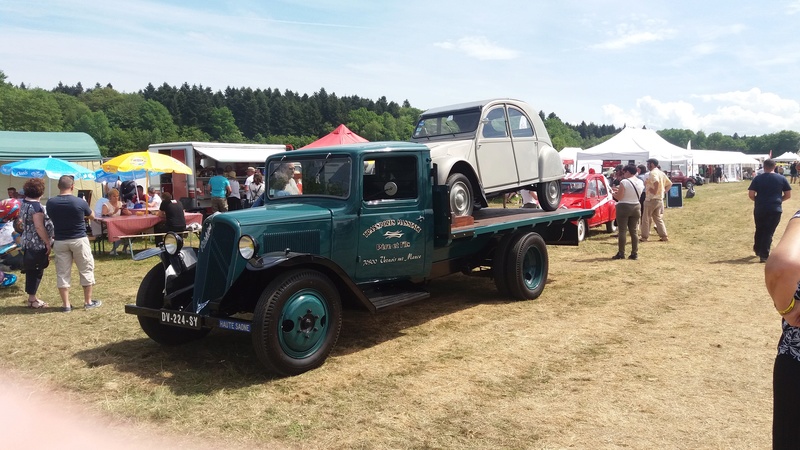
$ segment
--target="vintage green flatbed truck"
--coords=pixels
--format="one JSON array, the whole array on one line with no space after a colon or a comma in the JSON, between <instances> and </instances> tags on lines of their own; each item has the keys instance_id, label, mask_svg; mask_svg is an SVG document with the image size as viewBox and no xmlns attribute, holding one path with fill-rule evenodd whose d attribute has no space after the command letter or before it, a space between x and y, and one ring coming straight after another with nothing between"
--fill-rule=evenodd
<instances>
[{"instance_id":1,"label":"vintage green flatbed truck","mask_svg":"<svg viewBox=\"0 0 800 450\"><path fill-rule=\"evenodd\" d=\"M544 289L549 267L547 244L578 245L577 227L571 221L592 216L593 210L542 210L486 208L476 211L473 223L453 228L447 186L439 184L428 146L407 142L380 142L294 151L272 157L266 161L267 185L264 206L213 215L205 219L198 249L185 247L179 235L167 234L162 245L136 254L137 261L158 255L161 260L142 280L134 305L126 305L125 312L137 315L143 331L159 344L174 345L201 338L214 327L249 333L259 360L269 371L282 375L296 375L322 365L336 343L340 331L343 306L364 308L374 312L430 297L424 286L427 280L459 272L492 278L502 296L523 300L537 298ZM300 183L291 180L290 174L302 166Z\"/></svg>"}]
</instances>

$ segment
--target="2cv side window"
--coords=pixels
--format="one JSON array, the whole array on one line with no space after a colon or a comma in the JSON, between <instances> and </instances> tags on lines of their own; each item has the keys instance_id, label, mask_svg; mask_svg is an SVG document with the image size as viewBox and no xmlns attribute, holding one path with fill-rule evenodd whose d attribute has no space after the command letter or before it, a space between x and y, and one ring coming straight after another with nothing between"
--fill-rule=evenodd
<instances>
[{"instance_id":1,"label":"2cv side window","mask_svg":"<svg viewBox=\"0 0 800 450\"><path fill-rule=\"evenodd\" d=\"M518 109L510 106L508 109L509 120L509 124L511 131L513 137L533 137L534 134L532 126L526 115Z\"/></svg>"},{"instance_id":2,"label":"2cv side window","mask_svg":"<svg viewBox=\"0 0 800 450\"><path fill-rule=\"evenodd\" d=\"M417 171L417 159L413 156L383 156L364 162L363 189L363 202L372 202L384 200L416 199L418 194Z\"/></svg>"}]
</instances>

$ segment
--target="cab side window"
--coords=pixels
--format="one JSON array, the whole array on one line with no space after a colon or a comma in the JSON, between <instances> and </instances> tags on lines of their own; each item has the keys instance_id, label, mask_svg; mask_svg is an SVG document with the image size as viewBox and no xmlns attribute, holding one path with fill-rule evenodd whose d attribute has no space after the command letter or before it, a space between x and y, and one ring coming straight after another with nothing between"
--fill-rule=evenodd
<instances>
[{"instance_id":1,"label":"cab side window","mask_svg":"<svg viewBox=\"0 0 800 450\"><path fill-rule=\"evenodd\" d=\"M418 174L417 165L417 158L413 156L381 156L366 163L363 178L363 201L368 202L383 200L416 199L418 194L418 187L417 178Z\"/></svg>"},{"instance_id":2,"label":"cab side window","mask_svg":"<svg viewBox=\"0 0 800 450\"><path fill-rule=\"evenodd\" d=\"M513 137L533 137L534 134L532 126L526 115L518 109L509 106L509 124L511 131Z\"/></svg>"}]
</instances>

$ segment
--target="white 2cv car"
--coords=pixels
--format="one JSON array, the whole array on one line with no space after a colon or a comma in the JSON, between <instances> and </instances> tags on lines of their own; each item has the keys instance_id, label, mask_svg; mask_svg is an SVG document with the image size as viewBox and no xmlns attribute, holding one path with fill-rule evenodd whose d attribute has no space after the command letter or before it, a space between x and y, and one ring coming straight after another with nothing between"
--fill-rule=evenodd
<instances>
[{"instance_id":1,"label":"white 2cv car","mask_svg":"<svg viewBox=\"0 0 800 450\"><path fill-rule=\"evenodd\" d=\"M553 147L548 133L539 115L525 102L506 98L479 101L429 109L422 114L417 124L411 141L426 144L431 150L432 162L438 165L438 182L450 186L450 203L452 214L456 216L471 215L474 207L487 207L489 198L521 189L536 191L542 208L548 211L555 211L560 204L561 194L560 180L564 177L564 170L558 153Z\"/></svg>"}]
</instances>

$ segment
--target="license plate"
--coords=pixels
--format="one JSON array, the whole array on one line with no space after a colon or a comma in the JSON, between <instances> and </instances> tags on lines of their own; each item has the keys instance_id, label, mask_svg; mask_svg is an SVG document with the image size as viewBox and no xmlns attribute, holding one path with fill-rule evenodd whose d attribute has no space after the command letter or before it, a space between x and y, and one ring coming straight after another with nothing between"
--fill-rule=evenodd
<instances>
[{"instance_id":1,"label":"license plate","mask_svg":"<svg viewBox=\"0 0 800 450\"><path fill-rule=\"evenodd\" d=\"M201 316L195 314L184 312L162 310L161 312L160 323L165 324L194 329L201 329Z\"/></svg>"}]
</instances>

